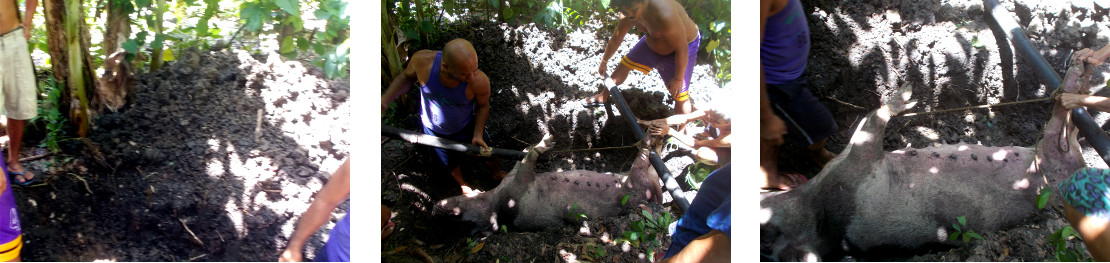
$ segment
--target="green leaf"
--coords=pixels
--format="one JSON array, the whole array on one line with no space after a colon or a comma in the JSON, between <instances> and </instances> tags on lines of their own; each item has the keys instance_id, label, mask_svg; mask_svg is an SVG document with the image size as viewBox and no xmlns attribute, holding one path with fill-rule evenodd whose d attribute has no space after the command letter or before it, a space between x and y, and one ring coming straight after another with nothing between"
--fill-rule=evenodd
<instances>
[{"instance_id":1,"label":"green leaf","mask_svg":"<svg viewBox=\"0 0 1110 263\"><path fill-rule=\"evenodd\" d=\"M954 223L952 225L954 229L956 229L958 231L962 231L959 225L958 225Z\"/></svg>"},{"instance_id":2,"label":"green leaf","mask_svg":"<svg viewBox=\"0 0 1110 263\"><path fill-rule=\"evenodd\" d=\"M303 51L306 51L311 48L311 42L309 42L306 38L300 37L296 39L296 43L298 48Z\"/></svg>"},{"instance_id":3,"label":"green leaf","mask_svg":"<svg viewBox=\"0 0 1110 263\"><path fill-rule=\"evenodd\" d=\"M295 42L291 36L285 36L285 37L282 41L281 40L279 53L287 53L292 52L295 46Z\"/></svg>"},{"instance_id":4,"label":"green leaf","mask_svg":"<svg viewBox=\"0 0 1110 263\"><path fill-rule=\"evenodd\" d=\"M294 16L300 16L299 1L295 0L274 0L274 4L276 5L284 11Z\"/></svg>"},{"instance_id":5,"label":"green leaf","mask_svg":"<svg viewBox=\"0 0 1110 263\"><path fill-rule=\"evenodd\" d=\"M635 221L633 221L631 225L631 229L636 232L643 232L644 230L644 225L643 221L637 220Z\"/></svg>"},{"instance_id":6,"label":"green leaf","mask_svg":"<svg viewBox=\"0 0 1110 263\"><path fill-rule=\"evenodd\" d=\"M264 22L271 19L269 14L263 8L260 3L254 2L246 2L241 5L240 14L240 20L244 21L245 27L248 30L252 32L256 32L260 31Z\"/></svg>"},{"instance_id":7,"label":"green leaf","mask_svg":"<svg viewBox=\"0 0 1110 263\"><path fill-rule=\"evenodd\" d=\"M652 215L646 210L641 210L641 215L643 215L645 219L649 221L653 221L654 220Z\"/></svg>"},{"instance_id":8,"label":"green leaf","mask_svg":"<svg viewBox=\"0 0 1110 263\"><path fill-rule=\"evenodd\" d=\"M640 233L636 232L631 232L630 236L629 234L629 239L634 242L639 241L640 235Z\"/></svg>"},{"instance_id":9,"label":"green leaf","mask_svg":"<svg viewBox=\"0 0 1110 263\"><path fill-rule=\"evenodd\" d=\"M1062 232L1060 236L1063 240L1067 240L1069 236L1076 236L1076 233L1074 228L1069 225L1070 226L1067 226L1061 230Z\"/></svg>"},{"instance_id":10,"label":"green leaf","mask_svg":"<svg viewBox=\"0 0 1110 263\"><path fill-rule=\"evenodd\" d=\"M150 45L151 48L155 49L159 49L163 47L163 41L165 40L166 36L163 34L155 34L155 35L154 39Z\"/></svg>"},{"instance_id":11,"label":"green leaf","mask_svg":"<svg viewBox=\"0 0 1110 263\"><path fill-rule=\"evenodd\" d=\"M717 40L711 40L706 46L706 52L714 50L719 46L719 41Z\"/></svg>"},{"instance_id":12,"label":"green leaf","mask_svg":"<svg viewBox=\"0 0 1110 263\"><path fill-rule=\"evenodd\" d=\"M513 18L515 14L513 11L513 8L506 8L503 13L503 15L505 18L505 20L508 20Z\"/></svg>"},{"instance_id":13,"label":"green leaf","mask_svg":"<svg viewBox=\"0 0 1110 263\"><path fill-rule=\"evenodd\" d=\"M626 194L622 197L621 202L621 206L625 206L626 205L628 200L630 196L630 194Z\"/></svg>"},{"instance_id":14,"label":"green leaf","mask_svg":"<svg viewBox=\"0 0 1110 263\"><path fill-rule=\"evenodd\" d=\"M121 45L127 53L132 54L133 54L137 53L138 49L138 42L134 39L129 39L121 44Z\"/></svg>"},{"instance_id":15,"label":"green leaf","mask_svg":"<svg viewBox=\"0 0 1110 263\"><path fill-rule=\"evenodd\" d=\"M983 237L978 234L973 232L974 231L969 230L966 234L968 236L982 240L984 240Z\"/></svg>"},{"instance_id":16,"label":"green leaf","mask_svg":"<svg viewBox=\"0 0 1110 263\"><path fill-rule=\"evenodd\" d=\"M957 218L959 223L960 223L960 225L966 226L966 220L964 216L961 216Z\"/></svg>"},{"instance_id":17,"label":"green leaf","mask_svg":"<svg viewBox=\"0 0 1110 263\"><path fill-rule=\"evenodd\" d=\"M949 240L952 241L956 240L959 237L960 233L958 230L957 232L951 233L949 236Z\"/></svg>"},{"instance_id":18,"label":"green leaf","mask_svg":"<svg viewBox=\"0 0 1110 263\"><path fill-rule=\"evenodd\" d=\"M1036 204L1038 209L1043 209L1049 201L1051 194L1053 190L1049 187L1045 187L1040 190L1040 192L1036 198Z\"/></svg>"},{"instance_id":19,"label":"green leaf","mask_svg":"<svg viewBox=\"0 0 1110 263\"><path fill-rule=\"evenodd\" d=\"M963 238L963 243L965 243L965 244L969 242L971 238L969 235L964 235Z\"/></svg>"},{"instance_id":20,"label":"green leaf","mask_svg":"<svg viewBox=\"0 0 1110 263\"><path fill-rule=\"evenodd\" d=\"M171 61L175 60L175 57L171 49L165 49L163 52L163 61Z\"/></svg>"}]
</instances>

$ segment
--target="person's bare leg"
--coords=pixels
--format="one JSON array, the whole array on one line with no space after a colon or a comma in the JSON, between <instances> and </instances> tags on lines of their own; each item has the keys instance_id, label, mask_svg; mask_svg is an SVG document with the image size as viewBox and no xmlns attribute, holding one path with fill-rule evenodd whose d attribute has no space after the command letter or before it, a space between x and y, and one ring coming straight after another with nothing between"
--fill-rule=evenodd
<instances>
[{"instance_id":1,"label":"person's bare leg","mask_svg":"<svg viewBox=\"0 0 1110 263\"><path fill-rule=\"evenodd\" d=\"M716 151L708 147L700 147L694 153L698 161L715 167L718 163L718 156Z\"/></svg>"},{"instance_id":2,"label":"person's bare leg","mask_svg":"<svg viewBox=\"0 0 1110 263\"><path fill-rule=\"evenodd\" d=\"M823 168L830 160L836 157L836 154L829 151L824 147L827 137L817 142L806 147L806 155L813 161Z\"/></svg>"},{"instance_id":3,"label":"person's bare leg","mask_svg":"<svg viewBox=\"0 0 1110 263\"><path fill-rule=\"evenodd\" d=\"M492 172L491 176L495 179L500 180L502 180L507 174L507 173L501 170L499 160L498 158L491 158L485 162L488 165Z\"/></svg>"},{"instance_id":4,"label":"person's bare leg","mask_svg":"<svg viewBox=\"0 0 1110 263\"><path fill-rule=\"evenodd\" d=\"M764 172L765 182L763 186L765 188L780 188L786 184L780 178L777 171L777 160L780 146L764 142L760 142L760 165L763 172Z\"/></svg>"},{"instance_id":5,"label":"person's bare leg","mask_svg":"<svg viewBox=\"0 0 1110 263\"><path fill-rule=\"evenodd\" d=\"M26 124L26 120L17 120L9 118L7 120L7 126L6 130L9 136L9 144L8 155L6 161L8 166L9 172L19 172L24 171L24 167L19 161L20 157L19 155L21 148L21 142L25 124ZM16 181L21 183L33 179L35 175L28 170L24 175L15 179Z\"/></svg>"},{"instance_id":6,"label":"person's bare leg","mask_svg":"<svg viewBox=\"0 0 1110 263\"><path fill-rule=\"evenodd\" d=\"M463 195L471 196L481 192L468 185L462 177L461 166L457 166L450 172L453 179L460 185Z\"/></svg>"},{"instance_id":7,"label":"person's bare leg","mask_svg":"<svg viewBox=\"0 0 1110 263\"><path fill-rule=\"evenodd\" d=\"M686 101L677 101L677 99L675 103L674 114L677 115L682 114L686 114L692 112L692 99L688 97ZM685 131L686 125L685 122L678 125L677 131L681 132Z\"/></svg>"},{"instance_id":8,"label":"person's bare leg","mask_svg":"<svg viewBox=\"0 0 1110 263\"><path fill-rule=\"evenodd\" d=\"M609 78L613 80L616 85L621 85L626 79L631 69L623 64L618 64L617 68ZM605 87L604 85L600 88L600 92L589 98L588 102L594 102L603 103L607 102L609 95L609 87Z\"/></svg>"},{"instance_id":9,"label":"person's bare leg","mask_svg":"<svg viewBox=\"0 0 1110 263\"><path fill-rule=\"evenodd\" d=\"M1071 225L1079 233L1095 261L1105 261L1110 260L1110 224L1107 220L1085 215L1081 213L1068 203L1064 201L1065 215Z\"/></svg>"}]
</instances>

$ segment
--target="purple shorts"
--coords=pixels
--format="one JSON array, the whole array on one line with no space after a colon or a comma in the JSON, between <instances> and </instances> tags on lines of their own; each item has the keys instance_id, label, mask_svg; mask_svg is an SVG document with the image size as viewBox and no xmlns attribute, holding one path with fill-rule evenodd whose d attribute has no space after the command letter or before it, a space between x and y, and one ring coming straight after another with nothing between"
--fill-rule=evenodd
<instances>
[{"instance_id":1,"label":"purple shorts","mask_svg":"<svg viewBox=\"0 0 1110 263\"><path fill-rule=\"evenodd\" d=\"M20 222L13 193L11 187L11 178L7 184L4 185L3 191L0 195L0 261L9 261L14 259L19 256L22 248L22 236ZM1 171L7 171L6 163L0 162Z\"/></svg>"},{"instance_id":2,"label":"purple shorts","mask_svg":"<svg viewBox=\"0 0 1110 263\"><path fill-rule=\"evenodd\" d=\"M673 78L675 73L675 54L665 55L660 55L651 50L647 45L646 36L641 38L637 44L633 47L629 53L622 58L621 64L641 72L647 74L653 69L657 69L665 82ZM696 63L697 53L700 46L701 36L699 31L697 38L688 44L688 59L687 66L685 70L684 84L678 96L674 99L681 102L689 99L688 89L692 75L693 68Z\"/></svg>"}]
</instances>

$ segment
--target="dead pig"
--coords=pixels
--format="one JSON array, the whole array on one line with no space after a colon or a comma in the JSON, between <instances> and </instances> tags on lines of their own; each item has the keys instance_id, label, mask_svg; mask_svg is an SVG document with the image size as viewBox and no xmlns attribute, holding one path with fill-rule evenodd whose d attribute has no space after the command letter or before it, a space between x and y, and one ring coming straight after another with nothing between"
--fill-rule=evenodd
<instances>
[{"instance_id":1,"label":"dead pig","mask_svg":"<svg viewBox=\"0 0 1110 263\"><path fill-rule=\"evenodd\" d=\"M759 215L761 259L767 260L796 261L810 259L836 260L847 254L870 255L896 254L948 242L949 234L957 231L950 226L961 216L966 217L967 227L979 233L986 233L1016 225L1037 211L1035 200L1039 190L1049 183L1054 183L1085 165L1071 124L1066 122L1067 111L1060 103L1055 104L1044 130L1044 136L1035 147L996 147L962 144L883 152L882 145L884 129L890 117L908 109L914 104L909 98L912 87L907 84L885 105L869 114L857 127L846 149L826 165L822 171L805 185L791 191L761 194ZM1075 93L1077 85L1070 85L1064 89Z\"/></svg>"},{"instance_id":2,"label":"dead pig","mask_svg":"<svg viewBox=\"0 0 1110 263\"><path fill-rule=\"evenodd\" d=\"M496 231L502 224L528 231L559 227L577 222L573 215L582 214L589 218L613 217L619 214L622 198L628 194L628 204L635 204L646 200L657 203L661 202L661 192L660 179L648 160L648 151L645 147L640 150L629 174L624 175L581 170L557 172L535 173L534 168L537 157L549 149L550 135L537 145L528 148L526 157L520 161L496 188L472 197L456 196L438 202L433 209L433 216L472 223L477 226L476 231L489 232Z\"/></svg>"}]
</instances>

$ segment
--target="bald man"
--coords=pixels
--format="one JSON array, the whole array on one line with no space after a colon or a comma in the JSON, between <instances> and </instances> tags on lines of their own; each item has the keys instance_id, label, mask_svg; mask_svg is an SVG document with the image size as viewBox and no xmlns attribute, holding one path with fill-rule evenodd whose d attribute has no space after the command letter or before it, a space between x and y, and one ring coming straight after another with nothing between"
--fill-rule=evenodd
<instances>
[{"instance_id":1,"label":"bald man","mask_svg":"<svg viewBox=\"0 0 1110 263\"><path fill-rule=\"evenodd\" d=\"M488 78L478 67L478 60L473 47L466 39L454 39L446 44L443 51L423 50L416 52L409 61L403 73L393 80L382 97L381 106L383 113L387 108L388 104L407 91L415 81L419 83L421 96L421 117L424 134L462 142L469 142L488 150L488 135L484 131L484 125L489 115L490 82ZM477 190L467 184L463 179L459 165L462 158L462 153L435 148L436 158L449 172L453 178L460 186L464 195L478 194ZM493 171L495 178L501 179L504 173L500 169L496 158L486 161Z\"/></svg>"}]
</instances>

